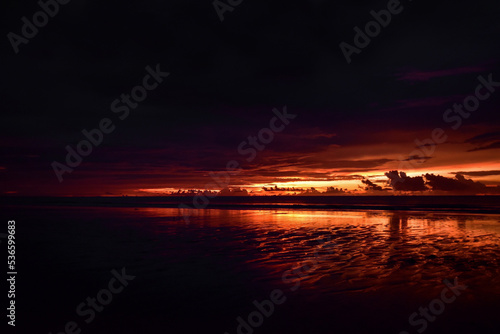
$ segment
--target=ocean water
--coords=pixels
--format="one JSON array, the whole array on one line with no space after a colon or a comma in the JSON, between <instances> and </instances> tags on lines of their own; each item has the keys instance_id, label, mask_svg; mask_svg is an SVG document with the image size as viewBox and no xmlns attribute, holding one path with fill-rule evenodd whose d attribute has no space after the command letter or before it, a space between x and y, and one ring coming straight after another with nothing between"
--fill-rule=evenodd
<instances>
[{"instance_id":1,"label":"ocean water","mask_svg":"<svg viewBox=\"0 0 500 334\"><path fill-rule=\"evenodd\" d=\"M16 220L18 260L17 330L60 333L69 321L74 321L82 333L373 333L498 333L500 326L497 316L500 309L500 215L436 211L409 211L261 208L193 210L189 224L183 220L183 211L178 208L62 206L12 206L3 211L5 215ZM75 311L78 305L107 288L114 269L119 271L123 268L134 277L89 323ZM426 317L419 308L429 309ZM457 281L461 288L450 289Z\"/></svg>"}]
</instances>

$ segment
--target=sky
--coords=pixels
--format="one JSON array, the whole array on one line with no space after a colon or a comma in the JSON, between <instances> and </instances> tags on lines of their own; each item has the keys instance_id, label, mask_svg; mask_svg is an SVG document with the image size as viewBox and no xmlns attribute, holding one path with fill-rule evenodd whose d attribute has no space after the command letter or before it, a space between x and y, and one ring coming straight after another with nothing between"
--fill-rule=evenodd
<instances>
[{"instance_id":1,"label":"sky","mask_svg":"<svg viewBox=\"0 0 500 334\"><path fill-rule=\"evenodd\" d=\"M370 11L386 10L392 1L244 1L223 14L222 22L212 1L146 1L133 3L74 0L59 6L58 12L26 43L20 43L16 54L8 33L22 35L23 15L30 19L40 8L36 1L6 1L2 4L2 121L0 125L0 194L18 196L86 196L157 195L205 189L236 188L253 195L315 193L342 194L431 193L438 194L497 193L500 182L500 44L500 3L492 1L473 2L439 1L401 1L389 23L347 59L340 46L343 41L355 48L355 26L364 31L366 23L375 20ZM73 168L67 162L68 146L74 150L85 137L82 131L98 128L108 119L101 141ZM142 101L128 105L120 99L139 85L153 87ZM468 102L472 111L453 112L454 105ZM237 162L238 171L226 174L229 162ZM394 182L403 171L405 182Z\"/></svg>"}]
</instances>

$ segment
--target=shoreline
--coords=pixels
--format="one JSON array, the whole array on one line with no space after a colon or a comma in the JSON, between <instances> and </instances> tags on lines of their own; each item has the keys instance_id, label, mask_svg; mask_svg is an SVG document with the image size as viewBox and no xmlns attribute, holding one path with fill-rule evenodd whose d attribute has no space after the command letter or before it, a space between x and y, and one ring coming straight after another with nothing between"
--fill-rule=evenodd
<instances>
[{"instance_id":1,"label":"shoreline","mask_svg":"<svg viewBox=\"0 0 500 334\"><path fill-rule=\"evenodd\" d=\"M212 209L231 210L299 210L303 211L312 210L337 211L389 211L452 213L481 214L500 214L500 196L488 196L487 200L482 197L469 196L453 197L447 197L434 198L409 196L407 197L340 197L300 198L294 197L280 198L272 197L268 198L246 197L215 197L205 209L195 209L192 204L192 197L73 197L58 198L54 197L17 197L3 198L1 207L11 208L22 207L55 207L138 208L178 208L182 204L190 207L181 210L208 210Z\"/></svg>"}]
</instances>

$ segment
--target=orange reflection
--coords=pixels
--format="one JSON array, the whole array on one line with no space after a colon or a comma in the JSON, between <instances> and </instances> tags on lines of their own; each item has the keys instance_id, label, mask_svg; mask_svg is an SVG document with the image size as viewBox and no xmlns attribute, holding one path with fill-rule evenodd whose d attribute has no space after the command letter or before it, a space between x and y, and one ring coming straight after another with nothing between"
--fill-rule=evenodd
<instances>
[{"instance_id":1,"label":"orange reflection","mask_svg":"<svg viewBox=\"0 0 500 334\"><path fill-rule=\"evenodd\" d=\"M153 218L158 233L168 226L168 233L178 233L180 229L194 231L202 238L230 238L233 246L249 255L248 265L261 269L269 274L261 279L281 284L282 273L296 267L316 254L322 255L317 268L301 280L301 288L318 288L324 293L334 293L344 291L368 291L389 288L394 289L413 286L417 289L439 289L443 278L459 276L465 283L479 275L488 275L493 283L500 283L500 216L467 214L366 211L288 210L222 210L218 209L196 210L191 211L191 222L188 226L182 219L182 210L170 208L143 208L133 211L137 214ZM324 242L331 237L331 245Z\"/></svg>"}]
</instances>

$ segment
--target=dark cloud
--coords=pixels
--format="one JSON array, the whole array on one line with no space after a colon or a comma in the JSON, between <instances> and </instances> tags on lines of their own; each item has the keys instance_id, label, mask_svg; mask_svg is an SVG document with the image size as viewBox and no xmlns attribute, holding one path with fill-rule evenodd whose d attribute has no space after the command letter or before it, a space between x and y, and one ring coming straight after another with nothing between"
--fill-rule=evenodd
<instances>
[{"instance_id":1,"label":"dark cloud","mask_svg":"<svg viewBox=\"0 0 500 334\"><path fill-rule=\"evenodd\" d=\"M424 181L423 177L419 176L415 177L411 177L407 176L405 172L394 170L395 171L390 171L385 174L389 180L393 190L398 191L407 191L412 192L419 191L423 191L427 190Z\"/></svg>"},{"instance_id":2,"label":"dark cloud","mask_svg":"<svg viewBox=\"0 0 500 334\"><path fill-rule=\"evenodd\" d=\"M499 141L483 146L471 149L468 150L468 152L480 151L483 150L496 149L500 148L500 141Z\"/></svg>"},{"instance_id":3,"label":"dark cloud","mask_svg":"<svg viewBox=\"0 0 500 334\"><path fill-rule=\"evenodd\" d=\"M314 168L331 169L333 170L349 168L355 169L374 168L379 167L389 162L394 161L393 159L384 159L386 158L378 159L350 160L338 160L319 157L315 156L303 160L302 165L304 167Z\"/></svg>"},{"instance_id":4,"label":"dark cloud","mask_svg":"<svg viewBox=\"0 0 500 334\"><path fill-rule=\"evenodd\" d=\"M263 187L262 189L266 192L302 192L306 190L302 188L288 187L277 187L276 185L273 187Z\"/></svg>"},{"instance_id":5,"label":"dark cloud","mask_svg":"<svg viewBox=\"0 0 500 334\"><path fill-rule=\"evenodd\" d=\"M354 1L246 1L220 22L211 1L179 0L130 2L86 0L69 2L27 45L21 45L19 55L13 52L7 38L3 38L2 77L6 83L1 89L4 96L0 136L0 171L5 182L0 183L0 193L16 191L22 194L88 194L93 186L97 194L118 193L123 188L159 185L185 188L202 187L207 181L209 172L223 170L227 161L242 159L237 152L238 144L268 125L274 107L288 106L289 112L300 115L281 131L254 162L242 165L242 177L233 179L242 185L257 181L269 183L292 179L342 181L340 174L386 171L398 153L409 155L415 138L427 138L432 129L443 125L442 115L444 110L473 92L478 75L500 70L499 24L500 5L498 1L465 2L420 0L406 4L403 12L347 65L339 46L342 41L352 43L355 27L371 20L370 11L386 6L387 2ZM142 81L145 66L157 64L172 74L140 104L85 160L63 183L59 184L50 166L52 161L65 159L65 145L75 145L82 139L81 130L95 127L101 118L117 116L110 111L110 103ZM1 12L3 37L22 28L21 16L31 16L38 7L36 2L10 1ZM500 121L497 99L491 98L467 121L479 134ZM494 133L488 137L477 136L468 141L473 150L499 149L500 137ZM433 157L433 164L446 149L443 145ZM397 187L421 187L418 181ZM337 157L334 149L345 150ZM430 159L412 156L409 160Z\"/></svg>"},{"instance_id":6,"label":"dark cloud","mask_svg":"<svg viewBox=\"0 0 500 334\"><path fill-rule=\"evenodd\" d=\"M500 131L495 131L497 132L490 132L477 135L466 140L465 142L475 144L482 144L493 141L500 140Z\"/></svg>"},{"instance_id":7,"label":"dark cloud","mask_svg":"<svg viewBox=\"0 0 500 334\"><path fill-rule=\"evenodd\" d=\"M368 191L371 190L379 191L383 191L384 189L380 186L376 184L375 184L368 179L363 179L361 182L367 186L364 189Z\"/></svg>"},{"instance_id":8,"label":"dark cloud","mask_svg":"<svg viewBox=\"0 0 500 334\"><path fill-rule=\"evenodd\" d=\"M299 194L301 196L318 196L322 194L321 192L317 190L313 187L312 187L308 189L307 189Z\"/></svg>"},{"instance_id":9,"label":"dark cloud","mask_svg":"<svg viewBox=\"0 0 500 334\"><path fill-rule=\"evenodd\" d=\"M313 188L303 189L305 188L285 187L279 187L275 186L273 187L265 187L261 188L266 192L273 193L287 193L285 194L293 193L298 196L311 195L321 195L325 196L336 195L345 195L351 193L346 189L334 187L329 187L324 191L320 191Z\"/></svg>"},{"instance_id":10,"label":"dark cloud","mask_svg":"<svg viewBox=\"0 0 500 334\"><path fill-rule=\"evenodd\" d=\"M484 133L473 137L466 140L465 142L475 145L476 147L468 150L468 152L480 151L483 150L496 149L500 148L500 132L487 132L489 133Z\"/></svg>"},{"instance_id":11,"label":"dark cloud","mask_svg":"<svg viewBox=\"0 0 500 334\"><path fill-rule=\"evenodd\" d=\"M446 177L439 175L429 174L425 174L426 184L434 191L446 191L456 193L470 193L474 194L487 192L487 188L486 185L480 182L476 182L470 179L466 179L463 175L459 174L455 175L455 179Z\"/></svg>"},{"instance_id":12,"label":"dark cloud","mask_svg":"<svg viewBox=\"0 0 500 334\"><path fill-rule=\"evenodd\" d=\"M402 160L403 161L419 161L421 163L425 162L433 157L427 156L412 155L407 158Z\"/></svg>"},{"instance_id":13,"label":"dark cloud","mask_svg":"<svg viewBox=\"0 0 500 334\"><path fill-rule=\"evenodd\" d=\"M500 187L489 187L480 182L465 178L462 174L456 174L454 179L447 177L430 173L427 173L421 176L411 177L407 176L404 172L395 170L385 173L394 191L420 192L425 191L438 193L447 192L451 194L496 194L500 193ZM363 180L364 183L370 186L368 183Z\"/></svg>"},{"instance_id":14,"label":"dark cloud","mask_svg":"<svg viewBox=\"0 0 500 334\"><path fill-rule=\"evenodd\" d=\"M322 194L329 195L346 194L347 194L350 192L346 190L348 189L344 189L335 187L327 187L326 191Z\"/></svg>"},{"instance_id":15,"label":"dark cloud","mask_svg":"<svg viewBox=\"0 0 500 334\"><path fill-rule=\"evenodd\" d=\"M247 190L239 188L223 188L218 194L218 196L249 196L249 194Z\"/></svg>"},{"instance_id":16,"label":"dark cloud","mask_svg":"<svg viewBox=\"0 0 500 334\"><path fill-rule=\"evenodd\" d=\"M489 176L500 175L500 170L491 170L487 171L478 171L460 172L454 172L451 174L458 174L470 176Z\"/></svg>"}]
</instances>

